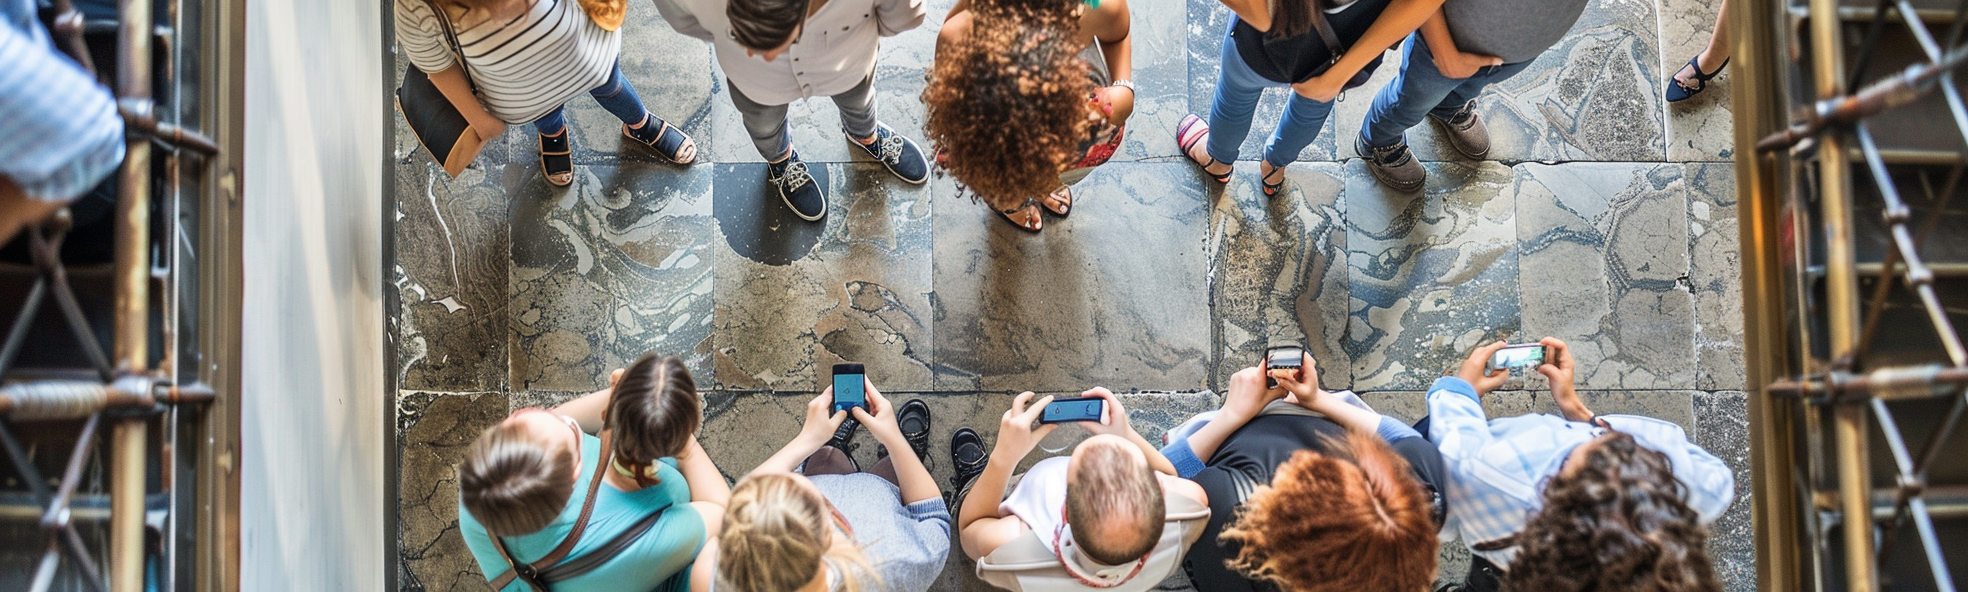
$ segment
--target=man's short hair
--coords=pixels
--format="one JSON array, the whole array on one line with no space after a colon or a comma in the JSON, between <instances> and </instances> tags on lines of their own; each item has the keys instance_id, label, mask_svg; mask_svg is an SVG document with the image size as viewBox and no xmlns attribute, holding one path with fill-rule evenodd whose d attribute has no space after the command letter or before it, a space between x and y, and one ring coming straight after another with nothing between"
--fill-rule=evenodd
<instances>
[{"instance_id":1,"label":"man's short hair","mask_svg":"<svg viewBox=\"0 0 1968 592\"><path fill-rule=\"evenodd\" d=\"M810 4L809 0L730 0L726 10L731 26L730 34L739 45L757 51L768 51L787 45L806 19Z\"/></svg>"},{"instance_id":2,"label":"man's short hair","mask_svg":"<svg viewBox=\"0 0 1968 592\"><path fill-rule=\"evenodd\" d=\"M1082 445L1077 454L1079 464L1067 484L1065 513L1072 530L1074 543L1090 558L1105 565L1121 565L1136 561L1153 550L1163 534L1166 514L1164 492L1144 457L1131 453L1131 445L1121 442L1094 441Z\"/></svg>"},{"instance_id":3,"label":"man's short hair","mask_svg":"<svg viewBox=\"0 0 1968 592\"><path fill-rule=\"evenodd\" d=\"M517 536L539 531L560 514L572 495L577 464L572 450L554 450L530 438L522 424L508 421L487 429L475 442L458 468L461 504L492 536Z\"/></svg>"}]
</instances>

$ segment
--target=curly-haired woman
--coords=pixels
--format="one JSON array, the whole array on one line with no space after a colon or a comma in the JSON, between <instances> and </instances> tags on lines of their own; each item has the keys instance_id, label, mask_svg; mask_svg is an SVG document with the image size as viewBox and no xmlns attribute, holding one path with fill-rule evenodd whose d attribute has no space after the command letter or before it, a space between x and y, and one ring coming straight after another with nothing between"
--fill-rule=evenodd
<instances>
[{"instance_id":1,"label":"curly-haired woman","mask_svg":"<svg viewBox=\"0 0 1968 592\"><path fill-rule=\"evenodd\" d=\"M1477 348L1453 375L1438 379L1427 396L1429 415L1417 428L1437 444L1452 475L1448 492L1450 513L1462 539L1475 550L1466 591L1486 591L1500 588L1561 592L1575 590L1702 591L1719 589L1702 548L1707 525L1722 515L1735 499L1735 477L1722 461L1690 442L1682 427L1648 417L1593 414L1576 394L1573 383L1576 362L1565 343L1549 336L1541 341L1548 353L1537 371L1546 376L1563 417L1539 414L1489 420L1482 407L1481 394L1501 386L1510 373L1486 368L1492 355L1506 344L1500 341Z\"/></svg>"},{"instance_id":2,"label":"curly-haired woman","mask_svg":"<svg viewBox=\"0 0 1968 592\"><path fill-rule=\"evenodd\" d=\"M1131 73L1130 23L1127 0L959 0L949 13L939 34L935 63L923 99L927 108L926 135L940 147L939 163L1004 218L1024 230L1036 232L1043 228L1041 207L1065 218L1074 201L1070 187L1109 159L1120 145L1135 99Z\"/></svg>"},{"instance_id":3,"label":"curly-haired woman","mask_svg":"<svg viewBox=\"0 0 1968 592\"><path fill-rule=\"evenodd\" d=\"M1180 475L1194 480L1210 496L1211 517L1202 539L1190 549L1185 567L1198 590L1233 592L1280 589L1296 592L1426 592L1435 573L1445 509L1438 494L1448 480L1439 452L1408 425L1373 411L1353 393L1320 389L1315 361L1308 354L1297 372L1249 367L1232 375L1222 409L1202 414L1171 431L1164 452Z\"/></svg>"},{"instance_id":4,"label":"curly-haired woman","mask_svg":"<svg viewBox=\"0 0 1968 592\"><path fill-rule=\"evenodd\" d=\"M1218 183L1228 182L1264 87L1288 87L1294 91L1280 122L1263 151L1260 168L1261 187L1267 196L1275 195L1284 185L1284 169L1319 133L1340 91L1363 83L1379 64L1384 51L1417 29L1442 6L1443 0L1219 0L1234 13L1222 44L1220 73L1207 124L1195 114L1184 117L1177 130L1178 147Z\"/></svg>"}]
</instances>

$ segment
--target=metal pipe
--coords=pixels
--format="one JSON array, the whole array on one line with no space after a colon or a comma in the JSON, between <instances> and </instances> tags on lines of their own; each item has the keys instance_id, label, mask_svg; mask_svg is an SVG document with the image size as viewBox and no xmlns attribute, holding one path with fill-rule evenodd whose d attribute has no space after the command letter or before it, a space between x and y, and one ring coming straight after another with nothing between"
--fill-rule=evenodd
<instances>
[{"instance_id":1,"label":"metal pipe","mask_svg":"<svg viewBox=\"0 0 1968 592\"><path fill-rule=\"evenodd\" d=\"M100 414L92 414L84 425L74 447L53 500L51 500L40 523L42 528L50 531L71 526L69 506L74 493L82 478L81 473L92 449L101 416Z\"/></svg>"},{"instance_id":2,"label":"metal pipe","mask_svg":"<svg viewBox=\"0 0 1968 592\"><path fill-rule=\"evenodd\" d=\"M120 372L141 373L148 369L150 184L150 140L134 135L128 142L125 161L122 165L116 214L114 358ZM110 491L112 499L109 554L110 587L113 592L141 592L143 585L144 496L146 472L147 419L138 418L122 420L112 427L110 451ZM119 106L148 113L151 96L153 22L151 0L119 0Z\"/></svg>"},{"instance_id":3,"label":"metal pipe","mask_svg":"<svg viewBox=\"0 0 1968 592\"><path fill-rule=\"evenodd\" d=\"M1850 165L1841 133L1819 133L1820 218L1826 237L1825 308L1829 351L1833 360L1845 359L1857 346L1859 305L1852 234ZM1867 409L1857 405L1841 405L1834 410L1834 436L1843 513L1848 518L1843 536L1847 589L1851 592L1871 592L1878 587L1872 557L1874 546L1870 519ZM1810 0L1811 69L1817 97L1823 105L1845 96L1842 25L1838 18L1838 0ZM1892 104L1896 94L1877 95L1880 103ZM1849 98L1844 101L1855 113L1862 102Z\"/></svg>"}]
</instances>

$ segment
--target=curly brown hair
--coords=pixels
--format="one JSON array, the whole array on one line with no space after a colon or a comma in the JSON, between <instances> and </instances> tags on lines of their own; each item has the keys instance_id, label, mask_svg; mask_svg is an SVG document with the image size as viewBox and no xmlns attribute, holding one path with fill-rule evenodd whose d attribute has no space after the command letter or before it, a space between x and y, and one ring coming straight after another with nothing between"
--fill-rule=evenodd
<instances>
[{"instance_id":1,"label":"curly brown hair","mask_svg":"<svg viewBox=\"0 0 1968 592\"><path fill-rule=\"evenodd\" d=\"M1224 544L1241 546L1227 566L1251 578L1275 582L1281 589L1298 592L1426 592L1436 572L1439 548L1431 501L1405 460L1377 435L1351 430L1344 440L1329 442L1324 453L1307 450L1296 452L1275 474L1270 485L1257 488L1234 521L1219 537Z\"/></svg>"},{"instance_id":2,"label":"curly brown hair","mask_svg":"<svg viewBox=\"0 0 1968 592\"><path fill-rule=\"evenodd\" d=\"M967 36L939 49L922 101L926 108L925 134L940 150L941 166L995 209L1005 209L1030 197L1045 196L1060 186L1058 175L1081 157L1084 143L1104 122L1089 100L1097 88L1090 75L1090 66L1077 55L1088 46L1078 35L1079 0L976 0L971 5L972 22Z\"/></svg>"},{"instance_id":3,"label":"curly brown hair","mask_svg":"<svg viewBox=\"0 0 1968 592\"><path fill-rule=\"evenodd\" d=\"M1699 514L1683 501L1683 489L1664 453L1641 447L1631 435L1613 432L1601 437L1597 446L1586 452L1581 467L1552 477L1543 491L1544 508L1530 518L1522 532L1504 541L1479 545L1478 549L1506 547L1514 542L1520 549L1503 579L1506 590L1537 591L1708 592L1721 590L1703 546L1708 533L1699 520Z\"/></svg>"}]
</instances>

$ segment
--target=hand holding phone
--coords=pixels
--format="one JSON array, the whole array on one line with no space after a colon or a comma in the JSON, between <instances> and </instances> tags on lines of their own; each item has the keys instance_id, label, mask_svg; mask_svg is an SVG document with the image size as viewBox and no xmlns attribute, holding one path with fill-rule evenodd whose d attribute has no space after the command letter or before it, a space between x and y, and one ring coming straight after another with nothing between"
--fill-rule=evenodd
<instances>
[{"instance_id":1,"label":"hand holding phone","mask_svg":"<svg viewBox=\"0 0 1968 592\"><path fill-rule=\"evenodd\" d=\"M1046 406L1038 420L1040 424L1074 423L1081 422L1099 422L1103 421L1106 399L1099 397L1078 397L1070 398L1056 399Z\"/></svg>"},{"instance_id":2,"label":"hand holding phone","mask_svg":"<svg viewBox=\"0 0 1968 592\"><path fill-rule=\"evenodd\" d=\"M855 363L841 363L833 365L833 410L844 411L853 408L867 408L866 397L866 379L863 365Z\"/></svg>"},{"instance_id":3,"label":"hand holding phone","mask_svg":"<svg viewBox=\"0 0 1968 592\"><path fill-rule=\"evenodd\" d=\"M1278 388L1277 378L1287 378L1299 382L1304 382L1303 361L1306 354L1302 347L1295 345L1281 345L1267 348L1265 363L1266 385L1267 389Z\"/></svg>"},{"instance_id":4,"label":"hand holding phone","mask_svg":"<svg viewBox=\"0 0 1968 592\"><path fill-rule=\"evenodd\" d=\"M1533 370L1544 364L1547 357L1546 346L1540 343L1509 345L1495 351L1490 357L1486 367L1487 372L1501 370L1515 373Z\"/></svg>"}]
</instances>

